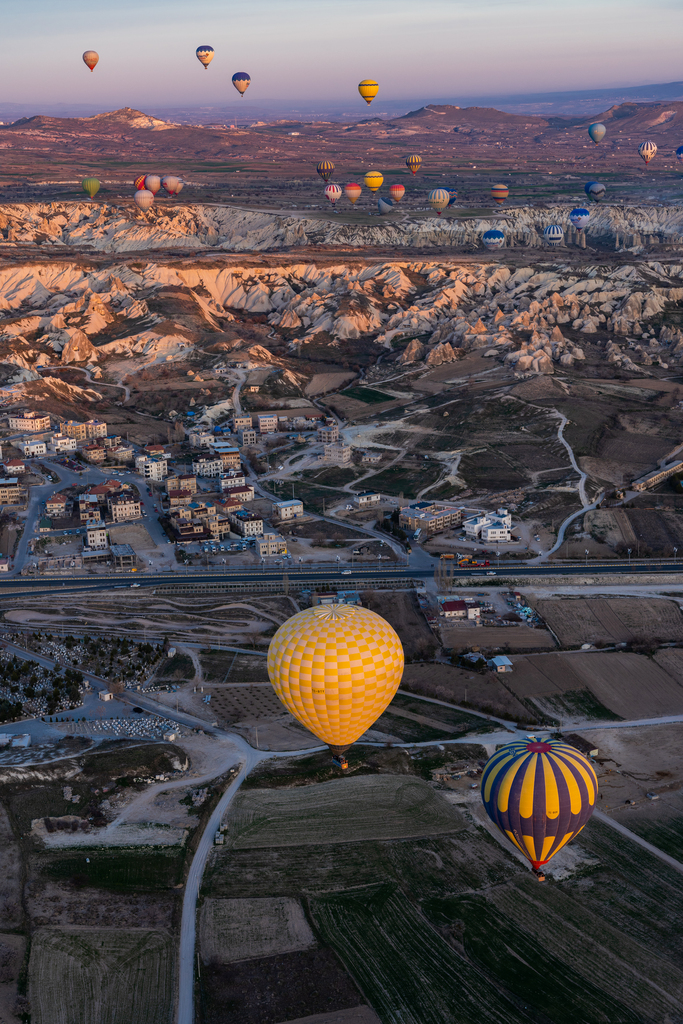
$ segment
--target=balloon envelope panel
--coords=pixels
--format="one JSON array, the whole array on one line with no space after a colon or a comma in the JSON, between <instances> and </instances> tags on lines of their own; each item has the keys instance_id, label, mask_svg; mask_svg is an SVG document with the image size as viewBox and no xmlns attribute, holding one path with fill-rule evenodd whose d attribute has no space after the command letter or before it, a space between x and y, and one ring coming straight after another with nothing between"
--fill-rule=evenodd
<instances>
[{"instance_id":1,"label":"balloon envelope panel","mask_svg":"<svg viewBox=\"0 0 683 1024\"><path fill-rule=\"evenodd\" d=\"M407 157L405 162L407 167L411 170L412 174L415 175L419 169L422 162L422 158L416 154L412 154Z\"/></svg>"},{"instance_id":2,"label":"balloon envelope panel","mask_svg":"<svg viewBox=\"0 0 683 1024\"><path fill-rule=\"evenodd\" d=\"M331 161L325 160L318 163L316 169L319 176L326 182L328 181L334 171L335 167L334 163Z\"/></svg>"},{"instance_id":3,"label":"balloon envelope panel","mask_svg":"<svg viewBox=\"0 0 683 1024\"><path fill-rule=\"evenodd\" d=\"M639 146L638 151L639 154L647 165L653 159L657 152L657 147L655 143L651 141L645 141Z\"/></svg>"},{"instance_id":4,"label":"balloon envelope panel","mask_svg":"<svg viewBox=\"0 0 683 1024\"><path fill-rule=\"evenodd\" d=\"M564 231L560 225L550 225L543 231L543 236L546 243L552 245L560 245L564 236Z\"/></svg>"},{"instance_id":5,"label":"balloon envelope panel","mask_svg":"<svg viewBox=\"0 0 683 1024\"><path fill-rule=\"evenodd\" d=\"M486 764L481 781L481 795L485 810L498 829L510 839L536 869L543 865L584 827L594 810L598 789L597 777L589 760L575 748L560 741L538 740L531 738L507 744L496 752Z\"/></svg>"},{"instance_id":6,"label":"balloon envelope panel","mask_svg":"<svg viewBox=\"0 0 683 1024\"><path fill-rule=\"evenodd\" d=\"M268 669L270 680L279 698L292 715L322 741L334 747L345 748L359 738L383 712L395 694L403 674L404 658L401 643L393 628L382 617L367 609L346 604L310 608L296 614L282 625L271 640L268 653Z\"/></svg>"}]
</instances>

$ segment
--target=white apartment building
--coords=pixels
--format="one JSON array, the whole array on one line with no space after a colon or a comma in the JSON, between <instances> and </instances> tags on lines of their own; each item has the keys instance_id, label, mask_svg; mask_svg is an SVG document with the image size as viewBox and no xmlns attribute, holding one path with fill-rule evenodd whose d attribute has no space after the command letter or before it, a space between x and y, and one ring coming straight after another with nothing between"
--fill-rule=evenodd
<instances>
[{"instance_id":1,"label":"white apartment building","mask_svg":"<svg viewBox=\"0 0 683 1024\"><path fill-rule=\"evenodd\" d=\"M278 418L277 414L259 414L257 417L258 428L260 434L265 434L275 432L278 430Z\"/></svg>"},{"instance_id":2,"label":"white apartment building","mask_svg":"<svg viewBox=\"0 0 683 1024\"><path fill-rule=\"evenodd\" d=\"M58 453L69 452L77 451L77 442L74 437L70 437L60 432L53 434L51 439L47 442L47 447L50 452Z\"/></svg>"},{"instance_id":3,"label":"white apartment building","mask_svg":"<svg viewBox=\"0 0 683 1024\"><path fill-rule=\"evenodd\" d=\"M240 445L247 446L256 445L258 436L256 431L252 428L248 428L242 429L238 432L238 438Z\"/></svg>"},{"instance_id":4,"label":"white apartment building","mask_svg":"<svg viewBox=\"0 0 683 1024\"><path fill-rule=\"evenodd\" d=\"M8 416L9 430L16 430L26 432L38 432L50 429L50 416L37 412L26 412Z\"/></svg>"},{"instance_id":5,"label":"white apartment building","mask_svg":"<svg viewBox=\"0 0 683 1024\"><path fill-rule=\"evenodd\" d=\"M242 510L227 513L230 522L232 531L244 537L255 537L263 535L263 520L260 515Z\"/></svg>"},{"instance_id":6,"label":"white apartment building","mask_svg":"<svg viewBox=\"0 0 683 1024\"><path fill-rule=\"evenodd\" d=\"M141 503L130 494L122 494L108 498L108 509L114 523L122 522L140 518L141 514Z\"/></svg>"},{"instance_id":7,"label":"white apartment building","mask_svg":"<svg viewBox=\"0 0 683 1024\"><path fill-rule=\"evenodd\" d=\"M241 470L230 469L221 475L219 483L221 491L223 491L237 487L244 487L246 484L246 478L244 472Z\"/></svg>"},{"instance_id":8,"label":"white apartment building","mask_svg":"<svg viewBox=\"0 0 683 1024\"><path fill-rule=\"evenodd\" d=\"M135 466L136 472L143 476L144 479L158 482L165 479L168 473L168 465L166 460L162 459L156 459L145 455L135 457Z\"/></svg>"},{"instance_id":9,"label":"white apartment building","mask_svg":"<svg viewBox=\"0 0 683 1024\"><path fill-rule=\"evenodd\" d=\"M253 425L253 420L251 415L235 415L233 419L233 428L235 432L247 429L252 429Z\"/></svg>"},{"instance_id":10,"label":"white apartment building","mask_svg":"<svg viewBox=\"0 0 683 1024\"><path fill-rule=\"evenodd\" d=\"M467 519L462 523L467 539L474 541L480 540L486 543L510 542L511 538L512 517L506 509L499 509L494 513L488 513Z\"/></svg>"},{"instance_id":11,"label":"white apartment building","mask_svg":"<svg viewBox=\"0 0 683 1024\"><path fill-rule=\"evenodd\" d=\"M192 429L189 434L189 442L191 446L196 448L209 447L214 440L214 435L212 431L204 429Z\"/></svg>"},{"instance_id":12,"label":"white apartment building","mask_svg":"<svg viewBox=\"0 0 683 1024\"><path fill-rule=\"evenodd\" d=\"M324 445L323 453L320 458L325 462L343 466L352 464L352 450L351 446L341 443L332 443Z\"/></svg>"},{"instance_id":13,"label":"white apartment building","mask_svg":"<svg viewBox=\"0 0 683 1024\"><path fill-rule=\"evenodd\" d=\"M39 441L28 441L23 446L23 453L25 457L36 457L45 455L47 451L45 442Z\"/></svg>"},{"instance_id":14,"label":"white apartment building","mask_svg":"<svg viewBox=\"0 0 683 1024\"><path fill-rule=\"evenodd\" d=\"M100 521L93 521L86 526L86 547L90 550L100 550L108 548L107 531L105 525Z\"/></svg>"},{"instance_id":15,"label":"white apartment building","mask_svg":"<svg viewBox=\"0 0 683 1024\"><path fill-rule=\"evenodd\" d=\"M318 442L325 444L333 443L339 441L339 427L337 423L322 425L317 428L317 438Z\"/></svg>"},{"instance_id":16,"label":"white apartment building","mask_svg":"<svg viewBox=\"0 0 683 1024\"><path fill-rule=\"evenodd\" d=\"M282 501L273 503L273 514L281 521L286 521L303 517L304 513L304 509L303 502L297 499Z\"/></svg>"},{"instance_id":17,"label":"white apartment building","mask_svg":"<svg viewBox=\"0 0 683 1024\"><path fill-rule=\"evenodd\" d=\"M198 460L192 462L192 471L196 476L208 478L213 477L219 477L223 474L224 470L223 460L219 457L209 458L199 458Z\"/></svg>"},{"instance_id":18,"label":"white apartment building","mask_svg":"<svg viewBox=\"0 0 683 1024\"><path fill-rule=\"evenodd\" d=\"M360 508L368 508L381 502L381 494L374 492L364 492L357 495L354 499L354 503Z\"/></svg>"}]
</instances>

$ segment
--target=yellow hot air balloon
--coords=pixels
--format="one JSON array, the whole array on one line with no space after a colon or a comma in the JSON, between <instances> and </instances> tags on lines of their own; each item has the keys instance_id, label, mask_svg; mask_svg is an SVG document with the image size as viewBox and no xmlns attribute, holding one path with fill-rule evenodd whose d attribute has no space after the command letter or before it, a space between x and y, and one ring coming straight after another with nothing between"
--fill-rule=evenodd
<instances>
[{"instance_id":1,"label":"yellow hot air balloon","mask_svg":"<svg viewBox=\"0 0 683 1024\"><path fill-rule=\"evenodd\" d=\"M382 173L375 171L368 171L364 177L364 182L367 188L374 193L382 186L384 180Z\"/></svg>"},{"instance_id":2,"label":"yellow hot air balloon","mask_svg":"<svg viewBox=\"0 0 683 1024\"><path fill-rule=\"evenodd\" d=\"M405 161L406 165L410 170L413 175L417 175L416 174L420 168L422 162L422 158L418 155L414 154L408 156Z\"/></svg>"},{"instance_id":3,"label":"yellow hot air balloon","mask_svg":"<svg viewBox=\"0 0 683 1024\"><path fill-rule=\"evenodd\" d=\"M268 652L268 669L270 680L279 698L291 714L317 737L328 745L339 764L345 750L361 736L385 710L396 692L403 674L404 656L400 639L394 630L382 617L366 608L350 605L332 605L309 608L294 615L279 628L271 640Z\"/></svg>"},{"instance_id":4,"label":"yellow hot air balloon","mask_svg":"<svg viewBox=\"0 0 683 1024\"><path fill-rule=\"evenodd\" d=\"M366 102L369 105L377 94L379 87L377 82L373 80L368 79L360 82L358 86L358 90L361 96Z\"/></svg>"},{"instance_id":5,"label":"yellow hot air balloon","mask_svg":"<svg viewBox=\"0 0 683 1024\"><path fill-rule=\"evenodd\" d=\"M92 200L100 188L100 181L94 177L85 177L82 182L82 187Z\"/></svg>"}]
</instances>

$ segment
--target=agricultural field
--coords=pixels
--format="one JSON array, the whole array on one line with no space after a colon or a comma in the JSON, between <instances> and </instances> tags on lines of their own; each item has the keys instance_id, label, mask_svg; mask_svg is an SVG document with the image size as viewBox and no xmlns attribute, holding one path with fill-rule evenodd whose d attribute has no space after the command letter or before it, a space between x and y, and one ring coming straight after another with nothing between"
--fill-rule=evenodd
<instances>
[{"instance_id":1,"label":"agricultural field","mask_svg":"<svg viewBox=\"0 0 683 1024\"><path fill-rule=\"evenodd\" d=\"M454 624L449 626L445 624L438 626L444 647L450 648L457 652L465 652L476 648L485 653L503 650L516 651L534 651L555 648L555 643L551 635L547 630L529 627L525 625L513 626L492 626L480 627Z\"/></svg>"},{"instance_id":2,"label":"agricultural field","mask_svg":"<svg viewBox=\"0 0 683 1024\"><path fill-rule=\"evenodd\" d=\"M278 955L309 949L317 945L300 901L286 897L267 898L206 899L201 906L199 925L201 958L203 963L220 963L225 964L248 959Z\"/></svg>"},{"instance_id":3,"label":"agricultural field","mask_svg":"<svg viewBox=\"0 0 683 1024\"><path fill-rule=\"evenodd\" d=\"M556 635L562 646L571 647L587 643L615 643L636 640L683 641L683 616L676 602L659 599L626 598L567 598L532 601L534 608Z\"/></svg>"},{"instance_id":4,"label":"agricultural field","mask_svg":"<svg viewBox=\"0 0 683 1024\"><path fill-rule=\"evenodd\" d=\"M473 668L462 668L440 664L420 664L406 665L401 684L401 690L454 704L465 705L477 710L513 720L526 717L528 710L506 687L497 675L488 671L484 673L475 672ZM436 708L425 703L425 714L438 714Z\"/></svg>"},{"instance_id":5,"label":"agricultural field","mask_svg":"<svg viewBox=\"0 0 683 1024\"><path fill-rule=\"evenodd\" d=\"M56 928L44 927L36 930L32 938L29 972L28 996L33 1024L90 1024L95 1020L100 1024L128 1024L132 1021L144 1021L148 1024L169 1024L172 1018L174 983L174 953L170 935L163 932L140 929Z\"/></svg>"},{"instance_id":6,"label":"agricultural field","mask_svg":"<svg viewBox=\"0 0 683 1024\"><path fill-rule=\"evenodd\" d=\"M235 799L227 820L229 842L233 848L254 849L276 845L282 847L368 839L396 838L417 835L437 835L464 827L460 814L451 807L431 787L413 777L376 775L336 780L317 786L285 790L261 790L241 791Z\"/></svg>"},{"instance_id":7,"label":"agricultural field","mask_svg":"<svg viewBox=\"0 0 683 1024\"><path fill-rule=\"evenodd\" d=\"M683 713L683 687L658 664L645 656L628 653L575 652L569 655L542 655L531 658L514 657L514 669L506 682L520 700L530 700L551 714L564 704L566 714L579 718L620 718L631 720Z\"/></svg>"},{"instance_id":8,"label":"agricultural field","mask_svg":"<svg viewBox=\"0 0 683 1024\"><path fill-rule=\"evenodd\" d=\"M636 539L636 551L643 555L665 555L671 558L674 554L673 547L683 548L683 522L680 516L675 511L633 507L624 510L631 528Z\"/></svg>"},{"instance_id":9,"label":"agricultural field","mask_svg":"<svg viewBox=\"0 0 683 1024\"><path fill-rule=\"evenodd\" d=\"M435 638L418 604L417 596L412 592L396 592L372 591L362 593L363 604L386 619L400 636L407 662L423 656L429 660L437 646Z\"/></svg>"},{"instance_id":10,"label":"agricultural field","mask_svg":"<svg viewBox=\"0 0 683 1024\"><path fill-rule=\"evenodd\" d=\"M428 703L402 694L397 694L387 709L372 727L406 742L418 742L466 735L468 732L483 733L499 729L497 724L456 709Z\"/></svg>"}]
</instances>

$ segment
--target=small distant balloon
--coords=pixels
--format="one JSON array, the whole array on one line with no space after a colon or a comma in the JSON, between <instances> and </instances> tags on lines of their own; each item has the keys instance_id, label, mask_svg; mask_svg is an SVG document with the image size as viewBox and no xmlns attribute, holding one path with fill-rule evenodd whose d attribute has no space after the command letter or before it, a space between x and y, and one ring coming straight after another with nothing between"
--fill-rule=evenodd
<instances>
[{"instance_id":1,"label":"small distant balloon","mask_svg":"<svg viewBox=\"0 0 683 1024\"><path fill-rule=\"evenodd\" d=\"M390 199L385 198L380 196L378 199L378 211L380 215L384 215L390 213L394 208L394 202Z\"/></svg>"},{"instance_id":2,"label":"small distant balloon","mask_svg":"<svg viewBox=\"0 0 683 1024\"><path fill-rule=\"evenodd\" d=\"M590 218L590 210L583 208L576 208L569 214L569 219L573 227L580 231L586 227Z\"/></svg>"},{"instance_id":3,"label":"small distant balloon","mask_svg":"<svg viewBox=\"0 0 683 1024\"><path fill-rule=\"evenodd\" d=\"M382 173L375 171L368 171L364 177L364 182L367 188L374 193L382 186L384 180Z\"/></svg>"},{"instance_id":4,"label":"small distant balloon","mask_svg":"<svg viewBox=\"0 0 683 1024\"><path fill-rule=\"evenodd\" d=\"M677 148L676 153L676 159L681 163L683 163L683 145Z\"/></svg>"},{"instance_id":5,"label":"small distant balloon","mask_svg":"<svg viewBox=\"0 0 683 1024\"><path fill-rule=\"evenodd\" d=\"M197 58L206 70L214 57L215 53L213 46L208 45L202 45L197 47L196 54Z\"/></svg>"},{"instance_id":6,"label":"small distant balloon","mask_svg":"<svg viewBox=\"0 0 683 1024\"><path fill-rule=\"evenodd\" d=\"M324 192L325 196L331 203L334 208L337 201L341 198L342 190L338 184L331 183L326 186Z\"/></svg>"},{"instance_id":7,"label":"small distant balloon","mask_svg":"<svg viewBox=\"0 0 683 1024\"><path fill-rule=\"evenodd\" d=\"M347 184L344 189L346 198L354 205L362 193L362 187L357 183L353 182Z\"/></svg>"},{"instance_id":8,"label":"small distant balloon","mask_svg":"<svg viewBox=\"0 0 683 1024\"><path fill-rule=\"evenodd\" d=\"M428 201L431 207L436 211L438 216L441 216L442 211L448 207L450 200L450 195L447 189L438 188L430 191L428 197Z\"/></svg>"},{"instance_id":9,"label":"small distant balloon","mask_svg":"<svg viewBox=\"0 0 683 1024\"><path fill-rule=\"evenodd\" d=\"M141 189L135 192L134 200L141 211L145 212L150 209L154 201L154 195L149 189Z\"/></svg>"},{"instance_id":10,"label":"small distant balloon","mask_svg":"<svg viewBox=\"0 0 683 1024\"><path fill-rule=\"evenodd\" d=\"M509 194L509 188L503 184L497 184L492 187L491 192L492 197L496 203L501 204L506 200Z\"/></svg>"},{"instance_id":11,"label":"small distant balloon","mask_svg":"<svg viewBox=\"0 0 683 1024\"><path fill-rule=\"evenodd\" d=\"M391 199L394 203L398 203L404 197L405 193L405 187L401 184L392 184L389 190L389 194Z\"/></svg>"},{"instance_id":12,"label":"small distant balloon","mask_svg":"<svg viewBox=\"0 0 683 1024\"><path fill-rule=\"evenodd\" d=\"M144 183L146 175L141 173L134 181L134 185L137 190L144 188Z\"/></svg>"},{"instance_id":13,"label":"small distant balloon","mask_svg":"<svg viewBox=\"0 0 683 1024\"><path fill-rule=\"evenodd\" d=\"M94 70L99 61L99 54L93 50L87 50L82 54L82 59L91 72Z\"/></svg>"},{"instance_id":14,"label":"small distant balloon","mask_svg":"<svg viewBox=\"0 0 683 1024\"><path fill-rule=\"evenodd\" d=\"M498 229L490 229L482 235L482 241L485 247L489 250L496 250L502 248L505 243L505 237L502 231Z\"/></svg>"},{"instance_id":15,"label":"small distant balloon","mask_svg":"<svg viewBox=\"0 0 683 1024\"><path fill-rule=\"evenodd\" d=\"M456 200L458 195L457 190L453 189L448 190L450 199L449 200L448 207L450 207L454 204Z\"/></svg>"},{"instance_id":16,"label":"small distant balloon","mask_svg":"<svg viewBox=\"0 0 683 1024\"><path fill-rule=\"evenodd\" d=\"M161 185L168 195L172 196L176 194L178 187L180 183L178 178L173 175L166 175L161 180Z\"/></svg>"},{"instance_id":17,"label":"small distant balloon","mask_svg":"<svg viewBox=\"0 0 683 1024\"><path fill-rule=\"evenodd\" d=\"M334 163L328 160L325 160L318 163L316 169L318 174L325 182L329 181L331 176L334 171L335 167Z\"/></svg>"},{"instance_id":18,"label":"small distant balloon","mask_svg":"<svg viewBox=\"0 0 683 1024\"><path fill-rule=\"evenodd\" d=\"M558 246L562 243L564 236L564 229L559 225L554 224L546 227L543 233L543 236L546 243L551 246Z\"/></svg>"},{"instance_id":19,"label":"small distant balloon","mask_svg":"<svg viewBox=\"0 0 683 1024\"><path fill-rule=\"evenodd\" d=\"M144 188L152 193L154 197L161 187L161 180L159 176L154 174L149 174L145 176L144 183Z\"/></svg>"},{"instance_id":20,"label":"small distant balloon","mask_svg":"<svg viewBox=\"0 0 683 1024\"><path fill-rule=\"evenodd\" d=\"M654 158L657 152L657 147L655 143L651 141L645 141L639 146L638 151L639 155L646 165Z\"/></svg>"},{"instance_id":21,"label":"small distant balloon","mask_svg":"<svg viewBox=\"0 0 683 1024\"><path fill-rule=\"evenodd\" d=\"M416 175L422 164L422 158L418 155L414 154L408 156L405 161L406 165L410 170L413 175Z\"/></svg>"},{"instance_id":22,"label":"small distant balloon","mask_svg":"<svg viewBox=\"0 0 683 1024\"><path fill-rule=\"evenodd\" d=\"M590 201L599 202L604 196L606 192L606 188L602 183L596 182L590 182L585 185L584 190Z\"/></svg>"},{"instance_id":23,"label":"small distant balloon","mask_svg":"<svg viewBox=\"0 0 683 1024\"><path fill-rule=\"evenodd\" d=\"M178 195L183 188L185 183L182 179L178 179L178 184L175 191L175 195Z\"/></svg>"},{"instance_id":24,"label":"small distant balloon","mask_svg":"<svg viewBox=\"0 0 683 1024\"><path fill-rule=\"evenodd\" d=\"M377 82L373 80L367 79L360 82L358 86L358 90L361 96L366 102L369 105L377 94L379 87Z\"/></svg>"},{"instance_id":25,"label":"small distant balloon","mask_svg":"<svg viewBox=\"0 0 683 1024\"><path fill-rule=\"evenodd\" d=\"M603 123L593 123L588 128L588 135L595 144L599 144L601 140L605 137L607 129Z\"/></svg>"},{"instance_id":26,"label":"small distant balloon","mask_svg":"<svg viewBox=\"0 0 683 1024\"><path fill-rule=\"evenodd\" d=\"M100 181L94 177L85 177L82 182L82 187L92 200L100 188Z\"/></svg>"},{"instance_id":27,"label":"small distant balloon","mask_svg":"<svg viewBox=\"0 0 683 1024\"><path fill-rule=\"evenodd\" d=\"M236 90L243 96L250 84L251 80L249 74L245 72L237 72L232 77L232 83Z\"/></svg>"}]
</instances>

